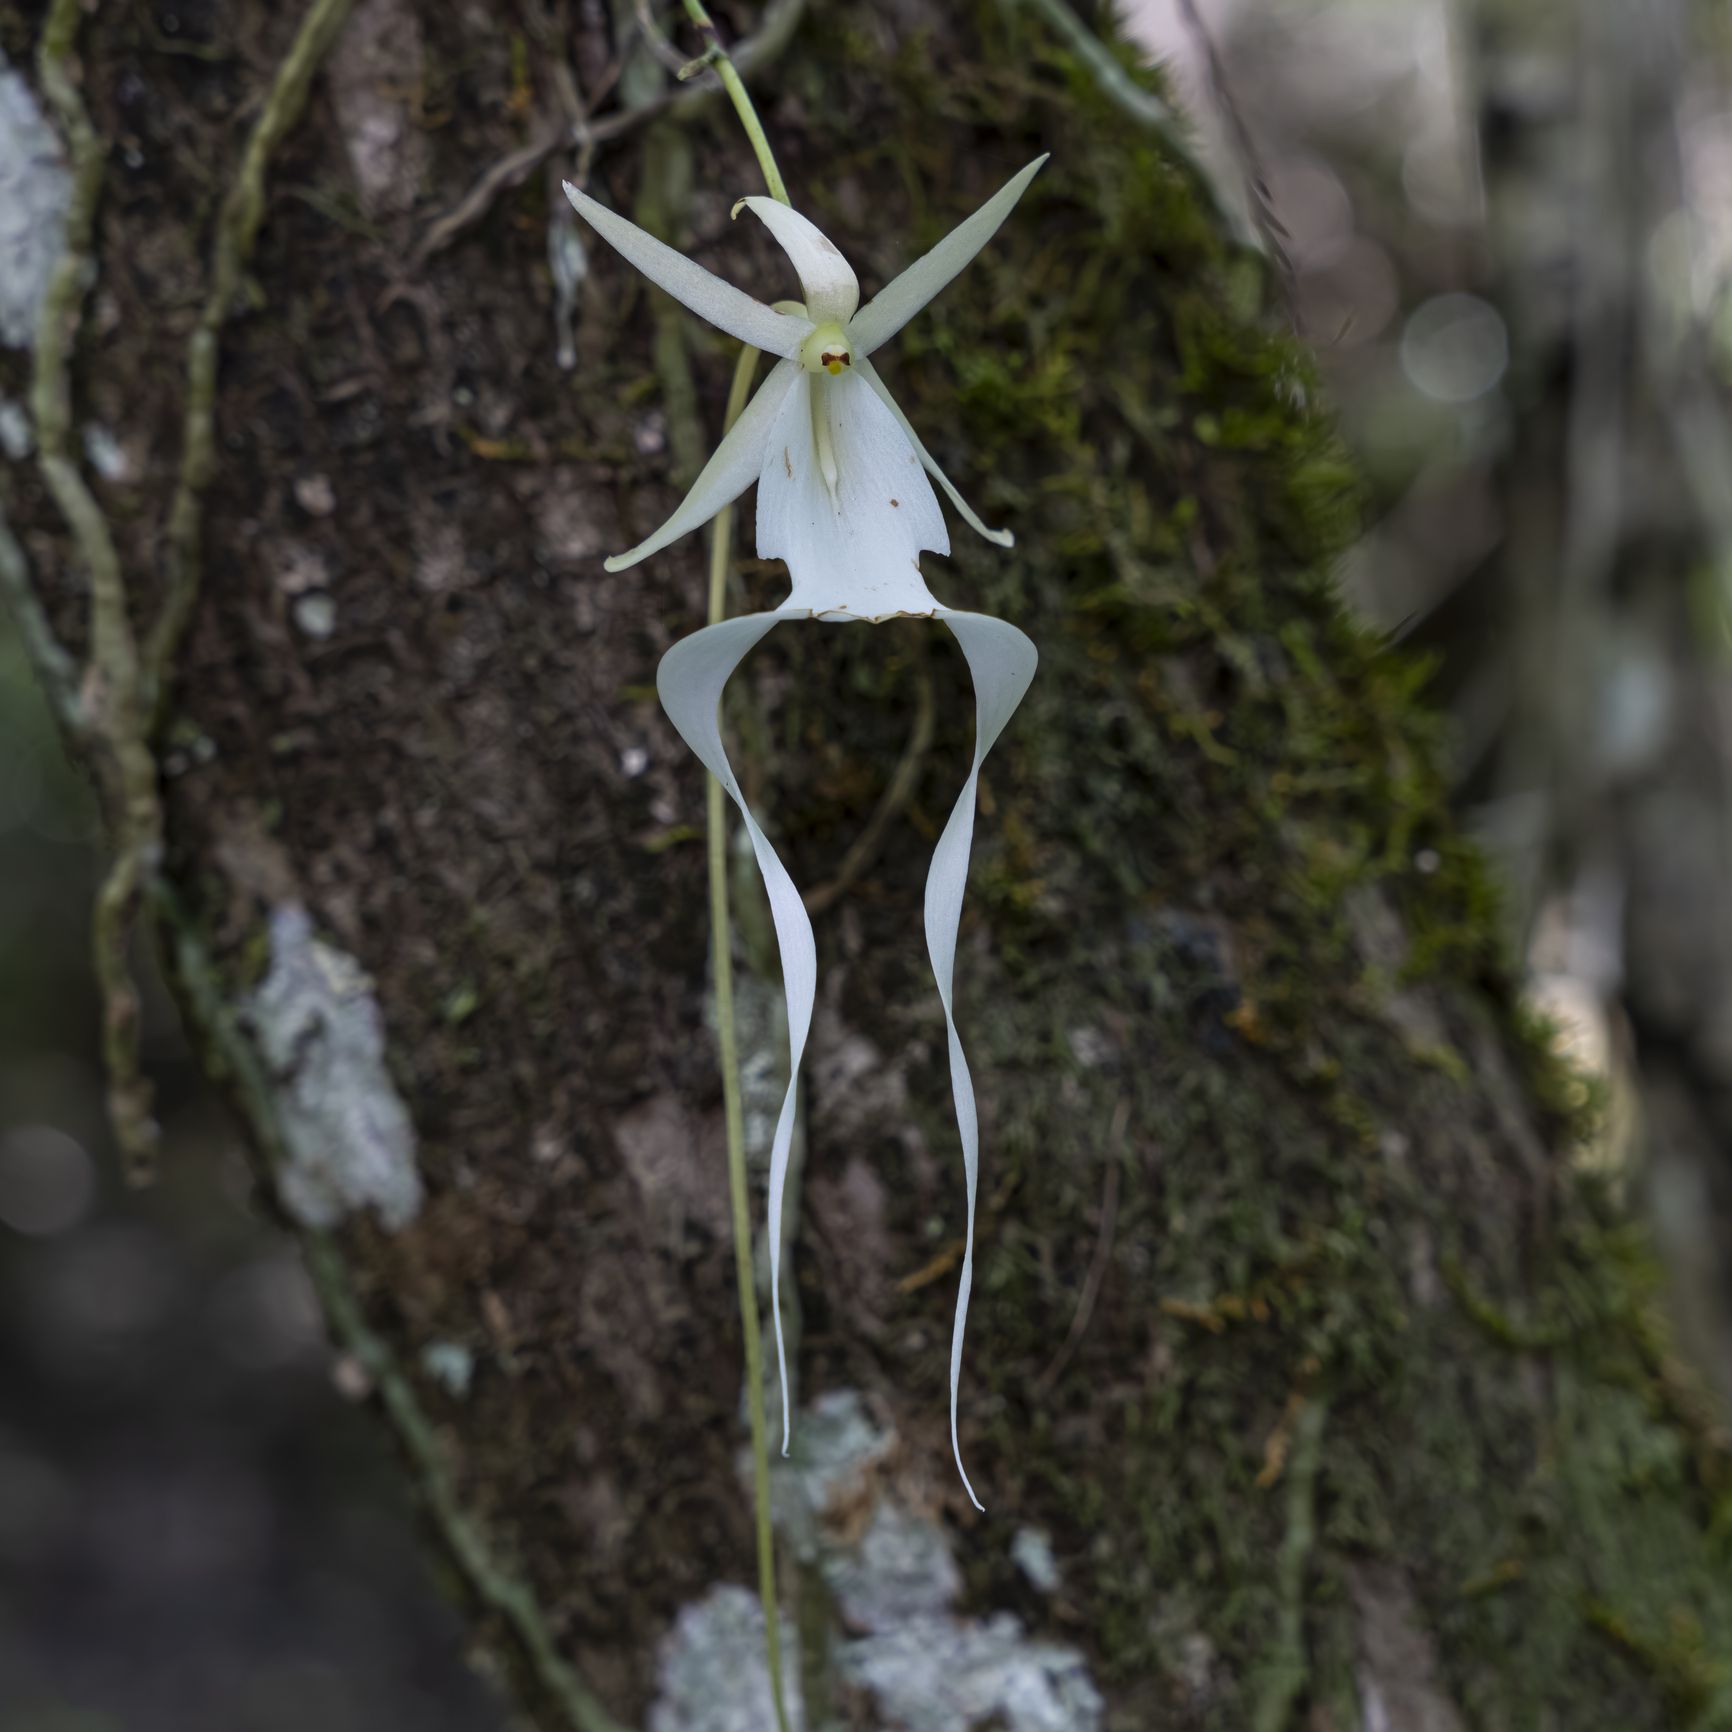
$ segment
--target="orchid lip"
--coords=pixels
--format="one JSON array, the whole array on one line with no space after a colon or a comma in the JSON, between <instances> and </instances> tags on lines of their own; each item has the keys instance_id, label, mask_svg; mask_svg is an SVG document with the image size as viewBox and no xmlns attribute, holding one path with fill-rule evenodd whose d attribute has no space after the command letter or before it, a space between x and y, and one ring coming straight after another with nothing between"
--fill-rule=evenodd
<instances>
[{"instance_id":1,"label":"orchid lip","mask_svg":"<svg viewBox=\"0 0 1732 1732\"><path fill-rule=\"evenodd\" d=\"M809 372L839 376L844 368L850 368L853 363L853 348L842 325L835 320L817 326L803 342L799 352L800 363Z\"/></svg>"}]
</instances>

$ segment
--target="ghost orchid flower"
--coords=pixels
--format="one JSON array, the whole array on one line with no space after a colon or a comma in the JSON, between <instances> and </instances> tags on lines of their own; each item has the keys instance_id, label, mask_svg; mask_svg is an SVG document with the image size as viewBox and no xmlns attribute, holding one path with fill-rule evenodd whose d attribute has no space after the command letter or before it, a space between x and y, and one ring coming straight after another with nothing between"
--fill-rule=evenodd
<instances>
[{"instance_id":1,"label":"ghost orchid flower","mask_svg":"<svg viewBox=\"0 0 1732 1732\"><path fill-rule=\"evenodd\" d=\"M604 562L609 572L626 569L704 524L757 480L757 553L787 562L793 591L778 608L705 627L674 644L657 669L658 695L677 730L737 804L765 880L783 967L790 1036L790 1076L772 1144L769 1184L772 1304L786 1455L790 1425L786 1356L779 1301L781 1220L797 1100L797 1079L815 1000L816 946L801 896L745 801L720 738L719 709L724 685L745 656L775 625L790 617L839 622L911 616L941 618L960 642L975 685L977 718L973 764L934 853L924 896L928 949L946 1020L952 1089L964 1162L968 1222L950 1354L950 1427L953 1452L969 1498L980 1508L961 1461L956 1422L961 1357L972 1278L979 1120L953 1008L954 959L982 761L1033 680L1037 652L1025 634L1002 620L943 607L928 590L918 562L922 550L949 554L949 538L928 474L973 530L1000 547L1013 545L1011 533L987 527L933 460L868 359L959 274L992 238L1047 158L1031 163L862 308L856 276L834 244L793 208L761 196L741 199L783 247L801 281L804 301L767 307L569 185L563 189L578 214L645 276L720 329L780 359L672 514L645 542Z\"/></svg>"}]
</instances>

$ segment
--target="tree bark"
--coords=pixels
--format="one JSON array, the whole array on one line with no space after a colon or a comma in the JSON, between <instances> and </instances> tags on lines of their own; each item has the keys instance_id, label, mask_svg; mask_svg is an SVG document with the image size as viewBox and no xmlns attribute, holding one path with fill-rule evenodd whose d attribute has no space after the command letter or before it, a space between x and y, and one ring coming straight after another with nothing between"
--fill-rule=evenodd
<instances>
[{"instance_id":1,"label":"tree bark","mask_svg":"<svg viewBox=\"0 0 1732 1732\"><path fill-rule=\"evenodd\" d=\"M1352 526L1351 479L1257 259L1235 251L1182 155L1030 11L899 4L810 10L757 86L795 200L846 247L869 293L1038 150L1054 160L989 252L901 340L889 380L938 459L1018 547L958 543L937 593L1018 621L1042 648L1038 682L987 768L957 989L985 1132L978 1271L963 1390L963 1445L988 1515L970 1511L948 1460L944 1381L963 1201L939 1012L919 934L921 875L969 749L966 669L932 625L777 632L739 680L739 760L798 882L829 884L888 787L908 790L823 912L803 1183L786 1254L800 1315L798 1450L778 1483L784 1595L810 1727L1640 1727L1732 1725L1727 1442L1653 1314L1654 1269L1612 1195L1582 1167L1592 1103L1522 1013L1479 864L1449 822L1421 675L1342 616L1328 566ZM653 700L655 661L703 612L698 539L611 578L599 561L658 523L717 433L731 347L593 247L575 292L569 372L557 364L570 239L544 177L576 167L558 141L578 113L592 189L742 284L786 293L781 255L727 213L756 171L718 101L684 97L597 3L559 18L362 0L329 48L304 121L273 146L251 268L209 309L243 206L228 193L302 21L261 4L182 9L172 44L146 12L97 11L77 34L80 87L106 168L73 380L78 425L112 431L132 467L88 482L114 537L143 670L131 721L87 622L89 573L37 468L11 465L3 503L58 639L94 669L60 707L119 802L115 730L151 747L165 840L137 871L188 1024L252 1128L266 1203L300 1239L339 1343L373 1387L483 1637L541 1728L765 1726L750 1600L752 1556L716 1053L706 1017L703 784ZM747 1107L779 1093L778 969L740 878ZM209 476L176 526L204 320L217 355ZM739 606L769 605L782 576L741 558ZM174 649L159 725L149 650ZM187 601L185 639L152 624Z\"/></svg>"}]
</instances>

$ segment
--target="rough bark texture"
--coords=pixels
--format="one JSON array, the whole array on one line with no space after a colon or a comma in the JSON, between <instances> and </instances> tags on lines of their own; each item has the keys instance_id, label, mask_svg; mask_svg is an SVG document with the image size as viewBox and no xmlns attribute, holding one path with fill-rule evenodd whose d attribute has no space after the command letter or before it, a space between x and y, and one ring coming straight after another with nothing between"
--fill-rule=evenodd
<instances>
[{"instance_id":1,"label":"rough bark texture","mask_svg":"<svg viewBox=\"0 0 1732 1732\"><path fill-rule=\"evenodd\" d=\"M887 369L936 456L1020 542L1010 556L960 539L937 593L1018 620L1042 646L1038 684L987 770L958 994L986 1130L977 1288L964 1387L964 1446L990 1514L969 1512L947 1459L944 1383L961 1194L939 1016L917 927L922 869L967 754L966 671L930 626L778 632L740 680L742 757L799 882L829 879L892 775L929 684L937 727L878 855L825 913L797 1277L804 1408L857 1391L884 1444L791 1546L804 1675L838 1725L891 1719L825 1604L876 1509L939 1517L961 1562L960 1617L1003 1613L1083 1658L1110 1727L1647 1727L1732 1724L1727 1445L1665 1347L1642 1245L1579 1162L1587 1092L1552 1061L1497 957L1480 869L1448 824L1418 675L1343 618L1327 570L1351 522L1351 487L1303 362L1187 174L1028 13L904 4L814 11L763 83L766 114L795 198L851 252L869 292L1038 149L1054 161L988 256L907 333ZM251 284L224 333L200 595L160 741L169 855L154 905L188 1016L247 1116L342 1339L374 1384L486 1638L541 1726L674 1725L665 1643L678 1615L752 1570L718 1084L706 1015L703 787L652 699L657 656L701 616L699 543L610 579L599 558L654 526L719 422L729 347L598 255L580 291L573 372L558 370L541 178L422 264L414 239L558 103L554 42L493 13L364 0L273 169ZM82 32L83 92L111 157L76 402L138 458L132 481L98 482L141 621L155 604L184 407L183 352L207 289L208 218L295 20L265 6L181 7L174 56L144 10L101 13ZM726 213L754 170L714 103L601 147L591 183L742 283L786 293L780 256ZM84 647L82 577L32 471L15 468L4 499L66 641ZM599 87L612 51L600 7L576 7L566 47L583 91ZM745 918L749 1005L774 1006L775 965ZM743 1035L773 1091L778 1031L764 1008ZM779 595L780 574L742 560L742 605ZM1045 1533L1057 1572L1030 1563L1025 1528Z\"/></svg>"}]
</instances>

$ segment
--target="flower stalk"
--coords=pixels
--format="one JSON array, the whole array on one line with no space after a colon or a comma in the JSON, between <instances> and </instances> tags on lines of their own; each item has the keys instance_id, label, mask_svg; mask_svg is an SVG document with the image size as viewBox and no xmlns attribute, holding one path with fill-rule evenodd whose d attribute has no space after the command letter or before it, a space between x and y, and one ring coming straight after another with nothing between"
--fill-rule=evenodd
<instances>
[{"instance_id":1,"label":"flower stalk","mask_svg":"<svg viewBox=\"0 0 1732 1732\"><path fill-rule=\"evenodd\" d=\"M740 73L722 43L716 26L700 0L684 0L685 11L706 42L705 53L679 73L683 80L706 66L713 66L719 76L752 147L770 195L779 203L787 205L791 202L765 133Z\"/></svg>"},{"instance_id":2,"label":"flower stalk","mask_svg":"<svg viewBox=\"0 0 1732 1732\"><path fill-rule=\"evenodd\" d=\"M756 1293L748 1179L746 1168L731 949L731 916L723 787L713 774L706 773L706 814L714 980L720 1068L723 1082L726 1146L752 1452L759 1589L765 1620L767 1661L779 1732L789 1732L783 1693L761 1337ZM711 533L707 620L712 626L725 619L727 577L731 563L733 510L731 503L714 517ZM724 415L724 434L731 429L745 406L760 352L748 344L740 351Z\"/></svg>"},{"instance_id":3,"label":"flower stalk","mask_svg":"<svg viewBox=\"0 0 1732 1732\"><path fill-rule=\"evenodd\" d=\"M758 1579L765 1626L765 1654L778 1732L790 1732L784 1696L764 1388L762 1345L756 1293L748 1177L746 1168L731 949L731 915L723 786L712 773L706 773L706 827L719 1059L723 1084L726 1147L751 1442ZM708 44L701 63L714 64L746 132L772 198L789 204L785 184L751 99L705 8L696 0L685 0L686 9ZM732 549L733 508L731 503L714 517L711 530L707 623L713 627L727 616L726 588ZM739 354L724 413L723 437L733 429L748 401L760 351L747 343ZM780 1257L779 1241L771 1242L770 1256Z\"/></svg>"}]
</instances>

